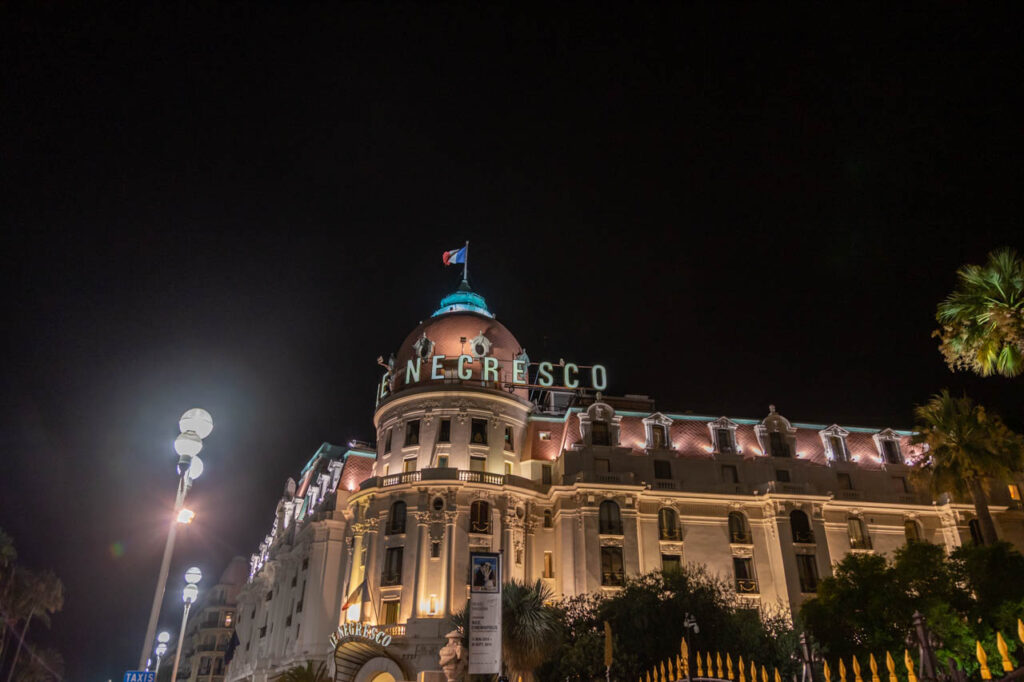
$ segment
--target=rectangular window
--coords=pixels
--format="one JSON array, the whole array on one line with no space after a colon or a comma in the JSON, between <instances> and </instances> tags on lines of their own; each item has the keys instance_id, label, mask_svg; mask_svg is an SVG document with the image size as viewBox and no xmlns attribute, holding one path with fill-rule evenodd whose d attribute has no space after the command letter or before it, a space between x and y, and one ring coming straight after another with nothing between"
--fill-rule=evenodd
<instances>
[{"instance_id":1,"label":"rectangular window","mask_svg":"<svg viewBox=\"0 0 1024 682\"><path fill-rule=\"evenodd\" d=\"M504 445L504 449L510 451L514 450L513 431L512 426L506 426L505 429Z\"/></svg>"},{"instance_id":2,"label":"rectangular window","mask_svg":"<svg viewBox=\"0 0 1024 682\"><path fill-rule=\"evenodd\" d=\"M790 457L789 446L783 433L776 431L769 434L771 455L777 457Z\"/></svg>"},{"instance_id":3,"label":"rectangular window","mask_svg":"<svg viewBox=\"0 0 1024 682\"><path fill-rule=\"evenodd\" d=\"M435 559L440 558L441 548L441 543L438 541L431 541L431 551L430 556Z\"/></svg>"},{"instance_id":4,"label":"rectangular window","mask_svg":"<svg viewBox=\"0 0 1024 682\"><path fill-rule=\"evenodd\" d=\"M775 469L776 481L781 482L790 482L790 474L789 470L783 469Z\"/></svg>"},{"instance_id":5,"label":"rectangular window","mask_svg":"<svg viewBox=\"0 0 1024 682\"><path fill-rule=\"evenodd\" d=\"M538 434L540 441L551 441L551 431L540 431Z\"/></svg>"},{"instance_id":6,"label":"rectangular window","mask_svg":"<svg viewBox=\"0 0 1024 682\"><path fill-rule=\"evenodd\" d=\"M682 568L680 555L671 555L661 554L662 564L662 570L664 573L671 572L679 572Z\"/></svg>"},{"instance_id":7,"label":"rectangular window","mask_svg":"<svg viewBox=\"0 0 1024 682\"><path fill-rule=\"evenodd\" d=\"M212 663L210 658L205 656L200 659L200 663L198 673L200 675L209 675L211 670L211 665Z\"/></svg>"},{"instance_id":8,"label":"rectangular window","mask_svg":"<svg viewBox=\"0 0 1024 682\"><path fill-rule=\"evenodd\" d=\"M403 547L391 547L386 550L384 565L381 580L381 585L386 586L401 584L402 561L403 551Z\"/></svg>"},{"instance_id":9,"label":"rectangular window","mask_svg":"<svg viewBox=\"0 0 1024 682\"><path fill-rule=\"evenodd\" d=\"M399 616L400 602L399 600L389 600L383 602L382 607L384 619L384 625L390 625L398 623Z\"/></svg>"},{"instance_id":10,"label":"rectangular window","mask_svg":"<svg viewBox=\"0 0 1024 682\"><path fill-rule=\"evenodd\" d=\"M738 477L738 468L734 465L722 465L722 477L724 482L734 484L739 482Z\"/></svg>"},{"instance_id":11,"label":"rectangular window","mask_svg":"<svg viewBox=\"0 0 1024 682\"><path fill-rule=\"evenodd\" d=\"M848 519L848 530L851 549L870 549L870 544L864 530L862 520L856 517L852 517Z\"/></svg>"},{"instance_id":12,"label":"rectangular window","mask_svg":"<svg viewBox=\"0 0 1024 682\"><path fill-rule=\"evenodd\" d=\"M883 456L886 463L894 464L898 464L902 463L898 441L894 440L883 440L882 442Z\"/></svg>"},{"instance_id":13,"label":"rectangular window","mask_svg":"<svg viewBox=\"0 0 1024 682\"><path fill-rule=\"evenodd\" d=\"M594 461L595 468L595 472L599 474L606 474L610 473L610 459L595 458Z\"/></svg>"},{"instance_id":14,"label":"rectangular window","mask_svg":"<svg viewBox=\"0 0 1024 682\"><path fill-rule=\"evenodd\" d=\"M828 436L827 440L831 451L833 461L840 462L847 462L845 439L839 436Z\"/></svg>"},{"instance_id":15,"label":"rectangular window","mask_svg":"<svg viewBox=\"0 0 1024 682\"><path fill-rule=\"evenodd\" d=\"M752 558L747 557L734 557L733 560L736 583L736 591L741 594L751 594L759 592L755 575L754 575Z\"/></svg>"},{"instance_id":16,"label":"rectangular window","mask_svg":"<svg viewBox=\"0 0 1024 682\"><path fill-rule=\"evenodd\" d=\"M449 455L439 455L437 459L437 468L449 468Z\"/></svg>"},{"instance_id":17,"label":"rectangular window","mask_svg":"<svg viewBox=\"0 0 1024 682\"><path fill-rule=\"evenodd\" d=\"M621 586L624 581L624 575L622 553L622 548L618 547L601 547L602 573L602 580L601 584L605 586Z\"/></svg>"},{"instance_id":18,"label":"rectangular window","mask_svg":"<svg viewBox=\"0 0 1024 682\"><path fill-rule=\"evenodd\" d=\"M667 448L667 429L665 426L655 424L651 426L651 449L663 449Z\"/></svg>"},{"instance_id":19,"label":"rectangular window","mask_svg":"<svg viewBox=\"0 0 1024 682\"><path fill-rule=\"evenodd\" d=\"M438 443L450 443L451 425L451 420L448 418L444 418L440 420L438 435Z\"/></svg>"},{"instance_id":20,"label":"rectangular window","mask_svg":"<svg viewBox=\"0 0 1024 682\"><path fill-rule=\"evenodd\" d=\"M837 478L838 488L841 490L853 490L851 475L848 473L838 473Z\"/></svg>"},{"instance_id":21,"label":"rectangular window","mask_svg":"<svg viewBox=\"0 0 1024 682\"><path fill-rule=\"evenodd\" d=\"M1009 494L1012 500L1017 501L1021 501L1021 494L1020 487L1015 484L1009 484L1008 487Z\"/></svg>"},{"instance_id":22,"label":"rectangular window","mask_svg":"<svg viewBox=\"0 0 1024 682\"><path fill-rule=\"evenodd\" d=\"M471 430L470 443L474 445L485 445L488 443L487 432L487 420L483 419L473 419L471 425Z\"/></svg>"},{"instance_id":23,"label":"rectangular window","mask_svg":"<svg viewBox=\"0 0 1024 682\"><path fill-rule=\"evenodd\" d=\"M388 462L383 465L382 476L387 477L389 474L389 470L390 466Z\"/></svg>"},{"instance_id":24,"label":"rectangular window","mask_svg":"<svg viewBox=\"0 0 1024 682\"><path fill-rule=\"evenodd\" d=\"M796 554L801 592L806 593L816 593L818 578L815 555L806 554Z\"/></svg>"},{"instance_id":25,"label":"rectangular window","mask_svg":"<svg viewBox=\"0 0 1024 682\"><path fill-rule=\"evenodd\" d=\"M733 438L733 433L732 429L726 428L715 429L716 446L719 453L724 454L736 454L736 450Z\"/></svg>"},{"instance_id":26,"label":"rectangular window","mask_svg":"<svg viewBox=\"0 0 1024 682\"><path fill-rule=\"evenodd\" d=\"M553 563L553 553L550 551L544 551L544 567L543 578L554 578Z\"/></svg>"},{"instance_id":27,"label":"rectangular window","mask_svg":"<svg viewBox=\"0 0 1024 682\"><path fill-rule=\"evenodd\" d=\"M384 453L390 453L392 448L392 428L388 428L386 431L385 438Z\"/></svg>"},{"instance_id":28,"label":"rectangular window","mask_svg":"<svg viewBox=\"0 0 1024 682\"><path fill-rule=\"evenodd\" d=\"M657 479L672 479L671 470L671 463L666 460L653 460L654 470L654 477Z\"/></svg>"},{"instance_id":29,"label":"rectangular window","mask_svg":"<svg viewBox=\"0 0 1024 682\"><path fill-rule=\"evenodd\" d=\"M411 472L416 471L416 458L414 457L412 458L408 458L403 461L403 472Z\"/></svg>"},{"instance_id":30,"label":"rectangular window","mask_svg":"<svg viewBox=\"0 0 1024 682\"><path fill-rule=\"evenodd\" d=\"M610 445L610 440L608 424L605 422L592 422L591 427L591 445Z\"/></svg>"},{"instance_id":31,"label":"rectangular window","mask_svg":"<svg viewBox=\"0 0 1024 682\"><path fill-rule=\"evenodd\" d=\"M486 470L486 457L477 457L473 456L475 457L470 457L470 471L474 471L483 472Z\"/></svg>"},{"instance_id":32,"label":"rectangular window","mask_svg":"<svg viewBox=\"0 0 1024 682\"><path fill-rule=\"evenodd\" d=\"M550 485L552 482L552 469L551 465L545 464L541 466L541 480L542 484L546 485Z\"/></svg>"},{"instance_id":33,"label":"rectangular window","mask_svg":"<svg viewBox=\"0 0 1024 682\"><path fill-rule=\"evenodd\" d=\"M414 446L419 444L419 430L420 424L419 420L411 420L406 425L404 446Z\"/></svg>"},{"instance_id":34,"label":"rectangular window","mask_svg":"<svg viewBox=\"0 0 1024 682\"><path fill-rule=\"evenodd\" d=\"M512 475L513 471L512 470L513 466L511 462L505 462L504 465L504 473L507 477L507 475Z\"/></svg>"}]
</instances>

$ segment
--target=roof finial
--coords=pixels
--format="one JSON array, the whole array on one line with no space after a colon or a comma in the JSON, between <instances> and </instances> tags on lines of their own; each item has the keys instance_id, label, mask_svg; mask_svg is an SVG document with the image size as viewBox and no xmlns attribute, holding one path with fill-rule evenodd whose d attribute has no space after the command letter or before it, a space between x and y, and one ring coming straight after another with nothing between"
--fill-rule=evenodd
<instances>
[{"instance_id":1,"label":"roof finial","mask_svg":"<svg viewBox=\"0 0 1024 682\"><path fill-rule=\"evenodd\" d=\"M770 404L769 407L770 414L775 414L776 412L776 408L774 404Z\"/></svg>"}]
</instances>

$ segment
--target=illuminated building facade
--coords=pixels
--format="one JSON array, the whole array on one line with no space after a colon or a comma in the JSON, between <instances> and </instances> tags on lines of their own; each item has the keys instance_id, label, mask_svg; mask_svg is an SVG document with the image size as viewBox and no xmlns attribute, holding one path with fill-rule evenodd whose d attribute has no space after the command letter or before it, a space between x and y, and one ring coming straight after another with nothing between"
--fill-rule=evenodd
<instances>
[{"instance_id":1,"label":"illuminated building facade","mask_svg":"<svg viewBox=\"0 0 1024 682\"><path fill-rule=\"evenodd\" d=\"M544 580L557 596L616 591L627 577L694 562L730 579L737 592L753 604L786 604L795 609L848 552L890 553L908 541L925 540L951 548L972 540L978 526L971 505L930 498L909 476L921 454L904 430L790 422L772 407L762 420L659 412L647 396L606 397L607 373L603 367L529 360L519 341L491 314L483 298L464 287L443 300L438 312L413 330L386 364L374 417L377 445L323 446L302 470L298 484L289 479L270 534L252 559L250 582L240 596L237 651L227 679L261 681L307 660L325 661L337 681L386 682L432 676L452 615L466 606L471 550L502 552L505 579ZM1002 538L1024 546L1024 519L1017 488L993 491L992 509Z\"/></svg>"}]
</instances>

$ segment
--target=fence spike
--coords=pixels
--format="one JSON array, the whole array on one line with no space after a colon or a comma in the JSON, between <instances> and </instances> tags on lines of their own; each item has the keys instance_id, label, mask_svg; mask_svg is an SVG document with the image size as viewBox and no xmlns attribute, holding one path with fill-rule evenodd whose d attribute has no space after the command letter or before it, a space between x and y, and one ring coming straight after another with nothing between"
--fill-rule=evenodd
<instances>
[{"instance_id":1,"label":"fence spike","mask_svg":"<svg viewBox=\"0 0 1024 682\"><path fill-rule=\"evenodd\" d=\"M855 682L863 682L863 679L861 675L861 670L858 659L854 655L852 658L852 667L854 672Z\"/></svg>"},{"instance_id":2,"label":"fence spike","mask_svg":"<svg viewBox=\"0 0 1024 682\"><path fill-rule=\"evenodd\" d=\"M688 645L687 645L685 637L682 637L680 644L680 655L683 660L688 660L689 656Z\"/></svg>"},{"instance_id":3,"label":"fence spike","mask_svg":"<svg viewBox=\"0 0 1024 682\"><path fill-rule=\"evenodd\" d=\"M716 666L717 678L722 679L723 675L722 658L720 652L716 652L715 661L716 659Z\"/></svg>"},{"instance_id":4,"label":"fence spike","mask_svg":"<svg viewBox=\"0 0 1024 682\"><path fill-rule=\"evenodd\" d=\"M895 662L890 652L886 651L886 666L889 674L888 679L889 682L899 682L896 672Z\"/></svg>"},{"instance_id":5,"label":"fence spike","mask_svg":"<svg viewBox=\"0 0 1024 682\"><path fill-rule=\"evenodd\" d=\"M831 682L831 671L829 666L827 660L823 660L823 674L826 682Z\"/></svg>"},{"instance_id":6,"label":"fence spike","mask_svg":"<svg viewBox=\"0 0 1024 682\"><path fill-rule=\"evenodd\" d=\"M918 682L914 669L914 664L908 649L905 649L904 656L904 661L907 672L908 682Z\"/></svg>"},{"instance_id":7,"label":"fence spike","mask_svg":"<svg viewBox=\"0 0 1024 682\"><path fill-rule=\"evenodd\" d=\"M1022 619L1018 619L1017 623L1017 627L1018 637L1021 642L1024 643L1024 622Z\"/></svg>"},{"instance_id":8,"label":"fence spike","mask_svg":"<svg viewBox=\"0 0 1024 682\"><path fill-rule=\"evenodd\" d=\"M744 664L742 654L738 660L738 682L746 682L744 672Z\"/></svg>"},{"instance_id":9,"label":"fence spike","mask_svg":"<svg viewBox=\"0 0 1024 682\"><path fill-rule=\"evenodd\" d=\"M844 661L840 657L838 667L841 682L847 682L847 672Z\"/></svg>"},{"instance_id":10,"label":"fence spike","mask_svg":"<svg viewBox=\"0 0 1024 682\"><path fill-rule=\"evenodd\" d=\"M749 672L750 682L758 682L757 669L756 663L752 659L749 664Z\"/></svg>"},{"instance_id":11,"label":"fence spike","mask_svg":"<svg viewBox=\"0 0 1024 682\"><path fill-rule=\"evenodd\" d=\"M992 679L991 672L987 664L987 655L982 646L980 641L976 640L976 656L980 666L980 672L982 680L988 680Z\"/></svg>"},{"instance_id":12,"label":"fence spike","mask_svg":"<svg viewBox=\"0 0 1024 682\"><path fill-rule=\"evenodd\" d=\"M701 656L699 652L697 652L695 657L696 659L696 669L697 677L704 677L704 674L702 664Z\"/></svg>"},{"instance_id":13,"label":"fence spike","mask_svg":"<svg viewBox=\"0 0 1024 682\"><path fill-rule=\"evenodd\" d=\"M689 662L687 656L681 656L677 658L677 668L680 672L682 677L689 678Z\"/></svg>"},{"instance_id":14,"label":"fence spike","mask_svg":"<svg viewBox=\"0 0 1024 682\"><path fill-rule=\"evenodd\" d=\"M1008 648L1006 643L1000 632L997 632L997 648L1001 657L1004 672L1011 672L1014 668L1011 660L1009 657Z\"/></svg>"},{"instance_id":15,"label":"fence spike","mask_svg":"<svg viewBox=\"0 0 1024 682\"><path fill-rule=\"evenodd\" d=\"M763 664L761 667L761 674L762 682L769 682L769 680L766 668Z\"/></svg>"},{"instance_id":16,"label":"fence spike","mask_svg":"<svg viewBox=\"0 0 1024 682\"><path fill-rule=\"evenodd\" d=\"M646 674L646 682L651 682L651 678L650 671L647 671Z\"/></svg>"},{"instance_id":17,"label":"fence spike","mask_svg":"<svg viewBox=\"0 0 1024 682\"><path fill-rule=\"evenodd\" d=\"M661 661L659 665L660 670L660 674L662 682L668 682L668 679L666 675L666 669L665 662Z\"/></svg>"},{"instance_id":18,"label":"fence spike","mask_svg":"<svg viewBox=\"0 0 1024 682\"><path fill-rule=\"evenodd\" d=\"M774 670L774 682L782 682L781 677L779 671L777 667L775 667Z\"/></svg>"},{"instance_id":19,"label":"fence spike","mask_svg":"<svg viewBox=\"0 0 1024 682\"><path fill-rule=\"evenodd\" d=\"M706 677L714 677L714 673L712 660L711 653L707 651L706 658Z\"/></svg>"},{"instance_id":20,"label":"fence spike","mask_svg":"<svg viewBox=\"0 0 1024 682\"><path fill-rule=\"evenodd\" d=\"M727 651L726 658L726 670L727 674L726 675L727 679L731 681L735 679L731 657L731 656Z\"/></svg>"},{"instance_id":21,"label":"fence spike","mask_svg":"<svg viewBox=\"0 0 1024 682\"><path fill-rule=\"evenodd\" d=\"M872 682L881 682L880 678L878 674L878 666L875 658L873 653L869 653L869 666L872 674L871 678Z\"/></svg>"}]
</instances>

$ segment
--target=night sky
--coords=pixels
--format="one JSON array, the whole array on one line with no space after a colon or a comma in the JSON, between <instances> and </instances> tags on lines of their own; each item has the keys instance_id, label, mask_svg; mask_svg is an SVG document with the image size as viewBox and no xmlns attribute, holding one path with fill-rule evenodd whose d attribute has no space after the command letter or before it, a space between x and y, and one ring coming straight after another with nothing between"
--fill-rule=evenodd
<instances>
[{"instance_id":1,"label":"night sky","mask_svg":"<svg viewBox=\"0 0 1024 682\"><path fill-rule=\"evenodd\" d=\"M920 12L888 15L864 6L849 14L759 14L626 6L500 7L294 3L288 10L209 2L35 3L0 3L0 214L4 321L0 416L0 526L13 536L24 563L55 569L67 587L66 609L32 636L63 651L69 680L116 680L138 660L174 491L173 450L179 414L196 405L212 412L216 425L202 453L207 466L190 499L199 516L178 543L160 628L177 628L183 568L197 563L212 581L233 554L249 555L268 530L282 488L323 441L371 440L377 366L459 281L459 271L441 266L441 253L470 240L470 279L534 358L607 364L612 393L650 393L663 410L762 418L772 402L793 421L908 428L913 406L943 387L966 390L1021 428L1021 382L949 374L931 336L935 304L953 288L955 268L1005 244L1022 248L1023 88L1019 16L974 15L965 4L923 5Z\"/></svg>"}]
</instances>

